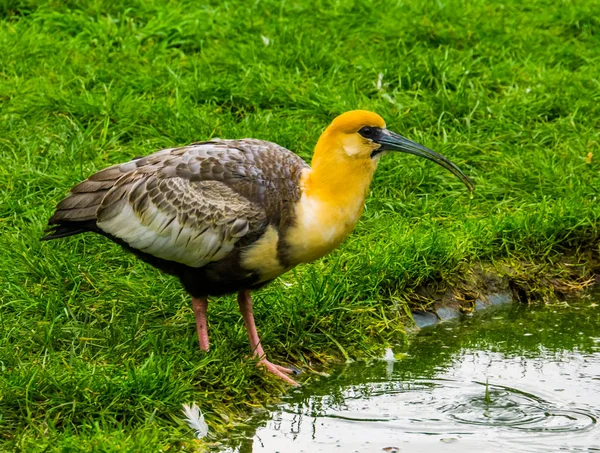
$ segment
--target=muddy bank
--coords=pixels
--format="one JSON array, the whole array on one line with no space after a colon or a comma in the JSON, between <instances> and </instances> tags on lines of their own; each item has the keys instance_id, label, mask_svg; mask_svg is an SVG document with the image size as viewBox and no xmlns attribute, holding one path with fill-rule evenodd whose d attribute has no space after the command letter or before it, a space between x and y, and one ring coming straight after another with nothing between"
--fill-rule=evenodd
<instances>
[{"instance_id":1,"label":"muddy bank","mask_svg":"<svg viewBox=\"0 0 600 453\"><path fill-rule=\"evenodd\" d=\"M507 259L491 263L465 264L463 273L457 276L443 277L426 283L412 290L408 290L404 297L411 308L412 322L407 322L407 330L413 330L464 316L491 306L514 303L550 303L562 301L581 295L582 291L600 281L600 254L594 250L566 256L556 256L537 263Z\"/></svg>"}]
</instances>

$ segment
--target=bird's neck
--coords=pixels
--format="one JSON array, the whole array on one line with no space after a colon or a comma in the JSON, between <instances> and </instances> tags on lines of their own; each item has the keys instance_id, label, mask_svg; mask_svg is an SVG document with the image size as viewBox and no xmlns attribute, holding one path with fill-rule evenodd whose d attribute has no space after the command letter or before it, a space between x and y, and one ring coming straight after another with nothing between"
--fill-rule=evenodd
<instances>
[{"instance_id":1,"label":"bird's neck","mask_svg":"<svg viewBox=\"0 0 600 453\"><path fill-rule=\"evenodd\" d=\"M327 156L314 157L311 170L307 172L302 182L303 194L309 197L332 207L342 207L356 203L363 204L367 194L377 164L372 161L351 161L341 163Z\"/></svg>"},{"instance_id":2,"label":"bird's neck","mask_svg":"<svg viewBox=\"0 0 600 453\"><path fill-rule=\"evenodd\" d=\"M342 207L359 203L362 207L377 165L376 160L353 157L348 157L348 150L344 149L345 144L338 134L331 134L326 131L320 138L315 148L311 165L311 170L302 181L303 194L334 207Z\"/></svg>"},{"instance_id":3,"label":"bird's neck","mask_svg":"<svg viewBox=\"0 0 600 453\"><path fill-rule=\"evenodd\" d=\"M353 230L363 211L365 199L377 164L372 160L340 158L345 150L332 147L344 145L329 142L322 137L316 147L311 169L304 173L301 180L301 199L296 208L295 226L291 228L286 242L290 245L291 256L298 262L309 262L324 256L338 246Z\"/></svg>"}]
</instances>

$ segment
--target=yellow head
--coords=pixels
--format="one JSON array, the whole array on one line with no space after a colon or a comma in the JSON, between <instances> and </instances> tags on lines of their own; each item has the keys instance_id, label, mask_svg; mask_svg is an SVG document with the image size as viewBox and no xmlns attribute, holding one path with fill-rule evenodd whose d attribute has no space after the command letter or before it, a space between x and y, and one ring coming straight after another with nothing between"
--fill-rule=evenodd
<instances>
[{"instance_id":1,"label":"yellow head","mask_svg":"<svg viewBox=\"0 0 600 453\"><path fill-rule=\"evenodd\" d=\"M366 165L370 166L375 165L371 158L372 152L381 146L359 133L365 129L385 129L385 122L382 117L375 113L363 110L354 110L342 114L335 118L328 128L323 132L315 149L315 153L313 165L327 154L328 160L337 160L341 164L347 160L356 161L363 160Z\"/></svg>"},{"instance_id":2,"label":"yellow head","mask_svg":"<svg viewBox=\"0 0 600 453\"><path fill-rule=\"evenodd\" d=\"M380 116L372 112L361 110L347 112L335 118L322 134L316 145L312 161L312 173L309 179L305 181L305 190L321 199L326 199L339 204L345 204L348 199L364 199L375 170L377 166L377 160L370 157L380 145L359 134L365 127L380 130L385 129L385 122Z\"/></svg>"},{"instance_id":3,"label":"yellow head","mask_svg":"<svg viewBox=\"0 0 600 453\"><path fill-rule=\"evenodd\" d=\"M363 110L354 110L342 114L333 120L321 136L316 146L312 162L313 171L319 175L320 179L332 182L336 179L340 185L342 180L368 179L368 184L376 168L378 159L389 151L397 151L416 155L432 161L444 167L461 179L471 191L475 185L457 166L441 155L425 147L387 129L383 118L375 113Z\"/></svg>"}]
</instances>

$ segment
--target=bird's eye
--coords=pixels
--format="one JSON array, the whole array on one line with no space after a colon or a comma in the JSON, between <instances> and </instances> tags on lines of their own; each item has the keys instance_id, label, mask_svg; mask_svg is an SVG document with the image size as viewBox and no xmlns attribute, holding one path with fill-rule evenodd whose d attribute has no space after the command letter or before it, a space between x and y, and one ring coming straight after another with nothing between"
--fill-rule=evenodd
<instances>
[{"instance_id":1,"label":"bird's eye","mask_svg":"<svg viewBox=\"0 0 600 453\"><path fill-rule=\"evenodd\" d=\"M363 126L358 132L361 136L368 139L372 139L374 137L375 133L375 128L367 126Z\"/></svg>"}]
</instances>

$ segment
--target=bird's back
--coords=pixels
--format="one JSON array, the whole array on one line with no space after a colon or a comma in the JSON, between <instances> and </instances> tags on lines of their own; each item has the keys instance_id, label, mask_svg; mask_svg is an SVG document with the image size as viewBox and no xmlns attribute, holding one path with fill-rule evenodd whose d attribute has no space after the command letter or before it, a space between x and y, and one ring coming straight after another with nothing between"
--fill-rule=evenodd
<instances>
[{"instance_id":1,"label":"bird's back","mask_svg":"<svg viewBox=\"0 0 600 453\"><path fill-rule=\"evenodd\" d=\"M100 233L132 251L149 263L165 271L180 277L186 289L194 295L212 295L227 293L266 282L260 270L244 267L244 257L260 239L275 232L277 240L293 222L293 207L300 197L299 179L308 165L295 154L273 143L251 139L238 140L215 140L162 151L102 170L73 188L70 195L60 202L55 213L49 221L52 231L43 239L52 239L88 231ZM285 256L274 257L279 262L285 263ZM277 246L277 255L285 248Z\"/></svg>"}]
</instances>

